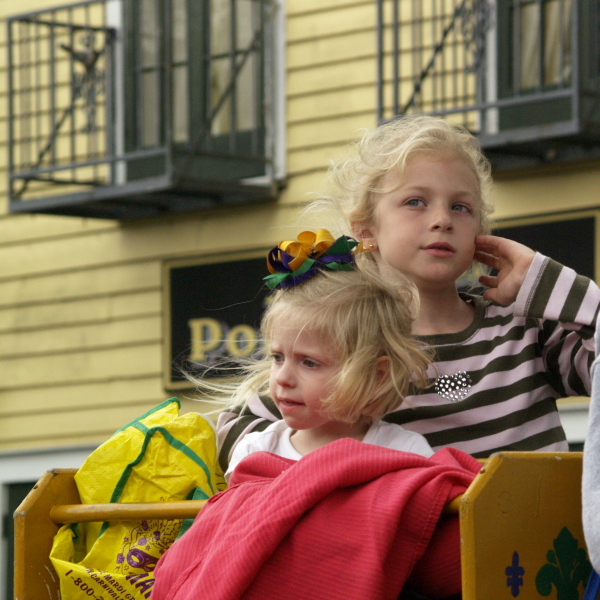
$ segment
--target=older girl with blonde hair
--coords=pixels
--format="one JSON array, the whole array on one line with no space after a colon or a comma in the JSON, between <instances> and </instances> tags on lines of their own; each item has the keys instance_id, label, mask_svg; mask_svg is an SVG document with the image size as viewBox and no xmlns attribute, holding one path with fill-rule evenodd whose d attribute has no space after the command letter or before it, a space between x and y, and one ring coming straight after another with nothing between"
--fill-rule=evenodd
<instances>
[{"instance_id":1,"label":"older girl with blonde hair","mask_svg":"<svg viewBox=\"0 0 600 600\"><path fill-rule=\"evenodd\" d=\"M589 369L594 357L595 324L600 304L600 291L593 281L515 241L490 235L491 189L490 167L475 137L464 128L430 116L400 117L367 132L352 148L351 155L332 167L331 174L336 184L336 194L310 208L322 217L323 206L371 251L358 258L366 270L375 268L387 282L406 276L417 288L421 308L412 328L418 339L432 346L436 353L428 374L431 386L410 392L401 406L383 419L424 435L434 450L451 445L479 458L500 450L563 451L569 449L556 404L561 397L590 395ZM279 416L265 395L260 402L252 402L241 415L238 410L223 414L218 425L221 444L220 460L225 464L232 448L243 435ZM471 283L487 287L482 295L458 288L457 282L475 262L493 270Z\"/></svg>"}]
</instances>

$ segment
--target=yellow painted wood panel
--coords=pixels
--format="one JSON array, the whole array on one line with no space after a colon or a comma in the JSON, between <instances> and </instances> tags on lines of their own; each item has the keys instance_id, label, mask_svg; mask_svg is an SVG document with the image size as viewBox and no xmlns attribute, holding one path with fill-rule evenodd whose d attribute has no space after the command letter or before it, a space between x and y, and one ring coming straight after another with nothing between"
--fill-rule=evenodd
<instances>
[{"instance_id":1,"label":"yellow painted wood panel","mask_svg":"<svg viewBox=\"0 0 600 600\"><path fill-rule=\"evenodd\" d=\"M375 119L373 115L359 114L321 121L313 121L291 125L288 129L288 144L290 152L299 152L315 146L327 145L333 148L331 158L341 155L350 141L360 138L365 130L375 126Z\"/></svg>"},{"instance_id":2,"label":"yellow painted wood panel","mask_svg":"<svg viewBox=\"0 0 600 600\"><path fill-rule=\"evenodd\" d=\"M28 306L21 308L0 310L0 332L7 331L19 332L33 328L41 328L80 324L107 323L111 321L140 315L149 316L161 314L161 301L160 290L151 292L143 292L124 295L73 301L65 301L32 307Z\"/></svg>"},{"instance_id":3,"label":"yellow painted wood panel","mask_svg":"<svg viewBox=\"0 0 600 600\"><path fill-rule=\"evenodd\" d=\"M349 62L337 63L333 65L323 65L312 69L291 71L288 75L287 81L288 99L291 100L303 96L338 90L343 91L350 90L354 87L367 85L373 87L376 80L376 61L371 57L366 57Z\"/></svg>"},{"instance_id":4,"label":"yellow painted wood panel","mask_svg":"<svg viewBox=\"0 0 600 600\"><path fill-rule=\"evenodd\" d=\"M344 9L349 9L357 5L366 4L365 0L287 0L285 8L289 20L299 15L305 15L311 13L317 15L324 11L335 9L341 10ZM372 2L372 0L367 0L367 2Z\"/></svg>"},{"instance_id":5,"label":"yellow painted wood panel","mask_svg":"<svg viewBox=\"0 0 600 600\"><path fill-rule=\"evenodd\" d=\"M54 413L44 414L42 418L33 418L26 416L6 417L0 420L0 438L5 449L19 445L49 446L58 444L87 442L92 441L101 442L108 438L118 429L153 406L144 403L138 406L125 405L112 407L109 411L101 405L95 409L79 410L74 410L67 413Z\"/></svg>"},{"instance_id":6,"label":"yellow painted wood panel","mask_svg":"<svg viewBox=\"0 0 600 600\"><path fill-rule=\"evenodd\" d=\"M13 361L5 359L0 360L0 370L3 374L2 385L9 388L31 386L64 384L107 379L111 377L144 376L156 376L162 372L161 347L160 342L132 347L113 348L108 350L98 349L93 352L74 352L57 355L49 355L42 358L34 357L23 357Z\"/></svg>"},{"instance_id":7,"label":"yellow painted wood panel","mask_svg":"<svg viewBox=\"0 0 600 600\"><path fill-rule=\"evenodd\" d=\"M126 319L111 319L99 323L78 325L66 327L56 327L48 328L44 326L37 328L33 331L1 332L0 337L0 358L16 360L29 356L42 358L47 355L78 351L83 352L132 345L136 346L142 343L156 343L161 341L162 333L162 317L158 315L150 317L140 317L136 316Z\"/></svg>"},{"instance_id":8,"label":"yellow painted wood panel","mask_svg":"<svg viewBox=\"0 0 600 600\"><path fill-rule=\"evenodd\" d=\"M15 0L3 0L0 4L0 13L4 16L11 16L15 14L20 14L52 6L52 4L47 0L20 0L16 3ZM3 38L1 39L5 39L4 34L2 30Z\"/></svg>"},{"instance_id":9,"label":"yellow painted wood panel","mask_svg":"<svg viewBox=\"0 0 600 600\"><path fill-rule=\"evenodd\" d=\"M289 45L286 49L286 64L289 72L299 69L310 69L321 65L334 64L340 62L350 62L354 60L372 57L374 64L376 60L376 36L374 31L368 30L361 30L351 32L334 38L328 37L304 41Z\"/></svg>"},{"instance_id":10,"label":"yellow painted wood panel","mask_svg":"<svg viewBox=\"0 0 600 600\"><path fill-rule=\"evenodd\" d=\"M26 415L3 416L0 420L0 452L20 447L49 447L59 445L81 443L99 444L109 438L119 429L131 421L169 397L166 393L163 397L107 406L103 404L93 407L80 407L66 412L58 411ZM191 411L206 414L208 407L204 403L182 400L180 414Z\"/></svg>"},{"instance_id":11,"label":"yellow painted wood panel","mask_svg":"<svg viewBox=\"0 0 600 600\"><path fill-rule=\"evenodd\" d=\"M308 13L291 16L287 23L287 44L292 44L302 40L339 35L354 31L367 29L374 31L377 19L376 2L366 2L349 7L332 7L327 10L323 10L318 13Z\"/></svg>"},{"instance_id":12,"label":"yellow painted wood panel","mask_svg":"<svg viewBox=\"0 0 600 600\"><path fill-rule=\"evenodd\" d=\"M37 214L25 214L16 216L9 214L0 214L0 248L6 245L47 238L65 237L85 233L99 232L106 229L119 229L119 222L97 219L82 219L75 217L62 217ZM4 192L5 188L3 184L0 189Z\"/></svg>"},{"instance_id":13,"label":"yellow painted wood panel","mask_svg":"<svg viewBox=\"0 0 600 600\"><path fill-rule=\"evenodd\" d=\"M554 174L540 175L533 174L527 177L521 177L496 181L493 196L496 207L495 218L508 218L546 213L556 211L564 211L598 206L598 190L600 190L600 169L597 165L586 170L558 172Z\"/></svg>"},{"instance_id":14,"label":"yellow painted wood panel","mask_svg":"<svg viewBox=\"0 0 600 600\"><path fill-rule=\"evenodd\" d=\"M104 407L108 410L120 405L143 405L148 402L151 407L171 395L163 389L161 376L157 375L137 374L118 377L111 376L105 379L88 382L75 383L71 385L46 385L42 387L19 387L9 388L4 386L0 388L0 418L12 415L28 415L34 418L38 414L56 411L66 412L70 410ZM192 392L186 392L189 396Z\"/></svg>"},{"instance_id":15,"label":"yellow painted wood panel","mask_svg":"<svg viewBox=\"0 0 600 600\"><path fill-rule=\"evenodd\" d=\"M320 169L311 171L291 178L287 187L282 193L282 197L291 200L305 204L313 199L313 194L323 189L325 180L326 168L326 163ZM290 218L289 223L306 222L301 213L301 206L294 213L290 213Z\"/></svg>"},{"instance_id":16,"label":"yellow painted wood panel","mask_svg":"<svg viewBox=\"0 0 600 600\"><path fill-rule=\"evenodd\" d=\"M321 171L325 173L332 147L327 146L322 148L312 149L306 149L301 152L302 156L297 153L295 154L291 154L289 158L291 167L297 169L297 174L309 174L315 171ZM319 190L309 190L310 193L315 192Z\"/></svg>"},{"instance_id":17,"label":"yellow painted wood panel","mask_svg":"<svg viewBox=\"0 0 600 600\"><path fill-rule=\"evenodd\" d=\"M361 85L349 90L336 90L319 94L291 98L288 103L288 123L309 121L314 118L319 119L335 117L346 115L350 116L358 114L374 114L376 109L376 91L372 85Z\"/></svg>"},{"instance_id":18,"label":"yellow painted wood panel","mask_svg":"<svg viewBox=\"0 0 600 600\"><path fill-rule=\"evenodd\" d=\"M110 432L102 432L98 434L85 436L80 435L76 432L66 431L68 432L54 434L54 432L48 432L42 437L33 438L25 435L8 440L5 442L0 442L0 452L5 453L24 451L35 453L36 451L41 453L59 448L86 446L95 447L109 437Z\"/></svg>"},{"instance_id":19,"label":"yellow painted wood panel","mask_svg":"<svg viewBox=\"0 0 600 600\"><path fill-rule=\"evenodd\" d=\"M287 208L280 210L273 204L258 206L238 208L233 210L182 217L176 225L162 220L155 220L136 226L123 226L118 229L109 229L83 236L74 236L66 243L55 239L29 243L25 246L14 246L0 247L0 262L3 266L2 277L24 276L56 270L65 271L144 259L182 256L195 252L221 252L252 247L263 247L265 240L278 238L272 231L287 224Z\"/></svg>"},{"instance_id":20,"label":"yellow painted wood panel","mask_svg":"<svg viewBox=\"0 0 600 600\"><path fill-rule=\"evenodd\" d=\"M0 308L13 308L36 305L47 302L83 299L91 296L110 295L135 291L148 291L159 288L161 284L160 263L153 258L151 261L112 265L96 268L83 267L78 270L72 270L65 273L51 273L25 278L14 278L4 281L0 276Z\"/></svg>"}]
</instances>

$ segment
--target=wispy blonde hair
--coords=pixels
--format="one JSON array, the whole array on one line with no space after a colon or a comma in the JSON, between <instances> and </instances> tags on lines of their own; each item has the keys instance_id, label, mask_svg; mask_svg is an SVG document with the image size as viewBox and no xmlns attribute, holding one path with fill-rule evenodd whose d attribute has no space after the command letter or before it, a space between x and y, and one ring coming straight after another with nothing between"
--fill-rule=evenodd
<instances>
[{"instance_id":1,"label":"wispy blonde hair","mask_svg":"<svg viewBox=\"0 0 600 600\"><path fill-rule=\"evenodd\" d=\"M241 381L232 384L216 385L201 379L198 383L201 390L225 392L233 392L229 404L239 407L253 394L268 394L271 361L268 350L273 333L279 327L291 328L312 333L324 339L333 353L332 357L340 366L330 383L327 396L322 398L323 416L332 420L354 423L362 417L377 419L397 409L403 401L411 383L417 387L424 387L428 384L427 371L433 353L413 337L411 330L418 297L413 285L406 280L388 284L374 271L348 271L320 272L310 279L294 287L277 291L263 316L261 328L266 355L246 362L243 367L245 374ZM380 375L381 357L386 357L387 369L385 376Z\"/></svg>"},{"instance_id":2,"label":"wispy blonde hair","mask_svg":"<svg viewBox=\"0 0 600 600\"><path fill-rule=\"evenodd\" d=\"M466 128L440 118L423 115L412 115L396 118L366 132L358 142L350 145L351 156L331 165L329 175L338 189L324 201L316 201L311 208L321 208L332 201L347 221L346 230L349 224L355 234L375 224L375 212L378 194L391 190L382 187L382 179L390 172L398 173L398 185L409 161L417 156L429 156L462 160L473 172L478 182L480 201L478 209L480 224L478 233L483 234L490 232L490 219L493 209L490 197L492 184L491 166L481 149L479 142Z\"/></svg>"}]
</instances>

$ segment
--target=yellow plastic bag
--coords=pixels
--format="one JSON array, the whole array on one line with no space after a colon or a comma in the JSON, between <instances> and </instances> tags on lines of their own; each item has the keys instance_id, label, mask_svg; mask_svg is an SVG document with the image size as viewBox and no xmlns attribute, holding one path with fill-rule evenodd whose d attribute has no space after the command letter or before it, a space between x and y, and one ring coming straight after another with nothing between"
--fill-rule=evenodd
<instances>
[{"instance_id":1,"label":"yellow plastic bag","mask_svg":"<svg viewBox=\"0 0 600 600\"><path fill-rule=\"evenodd\" d=\"M171 398L122 428L90 455L75 477L82 503L147 502L192 499L206 499L227 486L217 460L215 426L196 412L179 416L179 400ZM50 557L60 580L62 600L140 600L149 598L154 581L152 573L158 560L183 529L181 520L150 520L139 522L91 523L64 526L56 533Z\"/></svg>"}]
</instances>

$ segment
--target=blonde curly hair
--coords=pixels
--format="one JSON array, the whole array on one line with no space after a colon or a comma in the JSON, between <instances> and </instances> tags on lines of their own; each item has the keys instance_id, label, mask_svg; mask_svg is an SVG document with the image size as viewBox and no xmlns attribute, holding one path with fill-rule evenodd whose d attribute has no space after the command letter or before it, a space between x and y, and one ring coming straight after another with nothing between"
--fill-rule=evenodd
<instances>
[{"instance_id":1,"label":"blonde curly hair","mask_svg":"<svg viewBox=\"0 0 600 600\"><path fill-rule=\"evenodd\" d=\"M479 234L490 233L490 216L494 210L490 199L492 183L490 163L483 154L478 140L462 126L450 123L440 118L423 115L411 115L394 119L366 132L358 142L350 145L354 155L331 166L329 173L338 190L325 200L314 203L315 208L333 202L336 210L341 211L355 235L375 224L375 211L378 193L391 191L380 186L385 174L396 172L400 179L408 162L416 156L424 155L463 160L475 175L479 186L480 199L479 210Z\"/></svg>"},{"instance_id":2,"label":"blonde curly hair","mask_svg":"<svg viewBox=\"0 0 600 600\"><path fill-rule=\"evenodd\" d=\"M388 283L372 270L364 270L319 272L310 279L293 287L275 292L262 318L261 326L265 355L246 361L242 366L244 374L238 381L217 383L206 380L196 380L200 391L212 393L213 400L226 401L230 407L243 406L253 394L268 394L272 359L268 349L274 331L280 327L309 332L325 339L339 368L329 383L326 396L322 400L322 415L331 420L354 423L363 418L377 419L399 408L408 392L409 386L424 387L430 383L426 373L434 354L429 348L415 339L411 331L418 300L416 289L407 279ZM381 376L380 365L383 356L385 364L385 375Z\"/></svg>"}]
</instances>

